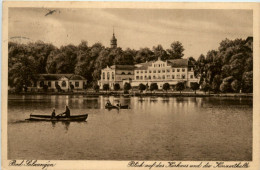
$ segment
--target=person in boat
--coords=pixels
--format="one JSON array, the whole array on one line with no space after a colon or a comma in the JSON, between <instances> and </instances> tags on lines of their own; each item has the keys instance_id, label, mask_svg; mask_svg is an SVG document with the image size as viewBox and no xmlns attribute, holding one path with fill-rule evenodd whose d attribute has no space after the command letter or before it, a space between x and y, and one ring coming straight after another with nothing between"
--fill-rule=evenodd
<instances>
[{"instance_id":1,"label":"person in boat","mask_svg":"<svg viewBox=\"0 0 260 170\"><path fill-rule=\"evenodd\" d=\"M117 106L117 107L121 107L121 104L119 100Z\"/></svg>"},{"instance_id":2,"label":"person in boat","mask_svg":"<svg viewBox=\"0 0 260 170\"><path fill-rule=\"evenodd\" d=\"M66 109L64 113L65 117L70 117L70 110L68 106L66 104Z\"/></svg>"},{"instance_id":3,"label":"person in boat","mask_svg":"<svg viewBox=\"0 0 260 170\"><path fill-rule=\"evenodd\" d=\"M64 113L59 114L57 117L70 117L70 110L68 106L66 105L65 109L66 109Z\"/></svg>"},{"instance_id":4,"label":"person in boat","mask_svg":"<svg viewBox=\"0 0 260 170\"><path fill-rule=\"evenodd\" d=\"M108 100L107 101L106 106L112 106L111 102Z\"/></svg>"},{"instance_id":5,"label":"person in boat","mask_svg":"<svg viewBox=\"0 0 260 170\"><path fill-rule=\"evenodd\" d=\"M55 113L55 109L54 107L52 114L51 113L51 118L55 118L56 114Z\"/></svg>"}]
</instances>

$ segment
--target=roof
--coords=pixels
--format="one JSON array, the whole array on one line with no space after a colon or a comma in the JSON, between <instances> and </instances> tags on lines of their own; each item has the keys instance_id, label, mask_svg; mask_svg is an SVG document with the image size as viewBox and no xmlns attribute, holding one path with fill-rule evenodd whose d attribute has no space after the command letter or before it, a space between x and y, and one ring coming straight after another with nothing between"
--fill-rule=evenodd
<instances>
[{"instance_id":1,"label":"roof","mask_svg":"<svg viewBox=\"0 0 260 170\"><path fill-rule=\"evenodd\" d=\"M148 69L148 66L152 66L153 61L148 61L150 62L140 63L135 65L135 70L144 70Z\"/></svg>"},{"instance_id":2,"label":"roof","mask_svg":"<svg viewBox=\"0 0 260 170\"><path fill-rule=\"evenodd\" d=\"M128 70L134 70L135 66L133 65L113 65L109 68L115 69Z\"/></svg>"},{"instance_id":3,"label":"roof","mask_svg":"<svg viewBox=\"0 0 260 170\"><path fill-rule=\"evenodd\" d=\"M62 78L63 77L65 77L69 79L70 80L86 80L83 76L72 74L39 74L39 79L42 80L58 80Z\"/></svg>"},{"instance_id":4,"label":"roof","mask_svg":"<svg viewBox=\"0 0 260 170\"><path fill-rule=\"evenodd\" d=\"M188 59L175 59L173 60L167 60L169 65L173 67L181 67L186 66L184 67L188 66Z\"/></svg>"}]
</instances>

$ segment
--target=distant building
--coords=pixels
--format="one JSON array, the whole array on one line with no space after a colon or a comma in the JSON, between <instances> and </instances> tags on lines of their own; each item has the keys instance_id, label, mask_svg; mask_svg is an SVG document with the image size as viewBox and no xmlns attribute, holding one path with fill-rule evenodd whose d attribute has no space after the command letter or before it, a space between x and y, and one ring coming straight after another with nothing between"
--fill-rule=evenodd
<instances>
[{"instance_id":1,"label":"distant building","mask_svg":"<svg viewBox=\"0 0 260 170\"><path fill-rule=\"evenodd\" d=\"M110 42L111 48L117 48L117 40L114 33L114 28L113 30L113 35Z\"/></svg>"},{"instance_id":2,"label":"distant building","mask_svg":"<svg viewBox=\"0 0 260 170\"><path fill-rule=\"evenodd\" d=\"M164 83L169 83L173 87L179 82L184 82L187 87L190 87L191 83L199 82L199 79L195 77L194 73L193 66L188 64L188 59L182 59L170 60L162 61L160 58L156 61L152 61L144 63L133 65L114 65L110 67L107 66L106 68L102 69L101 74L101 79L99 82L100 88L102 89L104 84L109 84L111 90L113 88L115 83L120 84L120 88L122 88L126 82L130 83L132 87L139 86L139 84L149 85L149 87L151 83L157 83L160 90Z\"/></svg>"},{"instance_id":3,"label":"distant building","mask_svg":"<svg viewBox=\"0 0 260 170\"><path fill-rule=\"evenodd\" d=\"M101 89L103 89L103 85L105 84L109 84L110 88L110 89L114 89L114 86L117 82L120 86L120 88L123 88L124 83L127 82L129 82L130 84L134 77L134 70L135 66L133 65L112 65L111 67L107 66L106 68L102 69L101 74L101 78L99 82L98 83Z\"/></svg>"},{"instance_id":4,"label":"distant building","mask_svg":"<svg viewBox=\"0 0 260 170\"><path fill-rule=\"evenodd\" d=\"M84 89L84 85L86 85L87 81L85 78L79 75L71 74L40 74L37 83L37 88L39 89L43 88L44 84L48 86L48 89L56 89L56 85L58 85L62 88L61 89L65 91L70 90L70 85L73 85L75 90L80 90Z\"/></svg>"},{"instance_id":5,"label":"distant building","mask_svg":"<svg viewBox=\"0 0 260 170\"><path fill-rule=\"evenodd\" d=\"M131 85L133 86L137 86L141 83L145 85L147 84L150 86L151 83L157 83L159 89L162 89L164 83L169 83L172 87L176 85L179 82L184 82L187 87L190 87L190 83L194 83L199 81L199 79L195 77L194 73L193 66L192 66L188 64L188 59L179 59L162 61L160 58L156 61L137 64L135 69L134 78Z\"/></svg>"}]
</instances>

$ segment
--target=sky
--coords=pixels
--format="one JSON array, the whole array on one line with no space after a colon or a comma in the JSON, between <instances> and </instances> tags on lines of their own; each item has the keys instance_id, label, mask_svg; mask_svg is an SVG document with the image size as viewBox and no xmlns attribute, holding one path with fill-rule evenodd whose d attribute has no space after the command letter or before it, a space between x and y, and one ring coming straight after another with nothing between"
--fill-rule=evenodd
<instances>
[{"instance_id":1,"label":"sky","mask_svg":"<svg viewBox=\"0 0 260 170\"><path fill-rule=\"evenodd\" d=\"M57 8L53 14L45 16L45 14L54 9L39 8L9 8L8 36L9 40L21 40L12 37L27 37L22 41L35 41L40 40L47 43L51 43L58 47L69 44L78 45L82 40L87 41L89 46L97 42L101 43L105 46L109 48L114 26L114 31L118 42L118 46L124 49L129 48L138 50L145 47L151 48L160 44L166 49L170 48L170 44L175 41L180 41L184 47L184 58L192 57L198 58L200 54L205 54L210 50L217 49L220 42L226 38L231 39L241 38L245 39L249 36L253 36L253 14L252 10L196 9L119 9L105 8L93 9Z\"/></svg>"}]
</instances>

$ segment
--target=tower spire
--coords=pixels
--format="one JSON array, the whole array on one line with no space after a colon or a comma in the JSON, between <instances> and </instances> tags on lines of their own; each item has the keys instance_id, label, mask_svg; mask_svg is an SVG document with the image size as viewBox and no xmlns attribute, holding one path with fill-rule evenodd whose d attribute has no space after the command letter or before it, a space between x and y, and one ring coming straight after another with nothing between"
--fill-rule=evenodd
<instances>
[{"instance_id":1,"label":"tower spire","mask_svg":"<svg viewBox=\"0 0 260 170\"><path fill-rule=\"evenodd\" d=\"M115 38L114 31L114 25L113 27L113 33L112 38L110 42L111 48L117 48L117 39Z\"/></svg>"}]
</instances>

